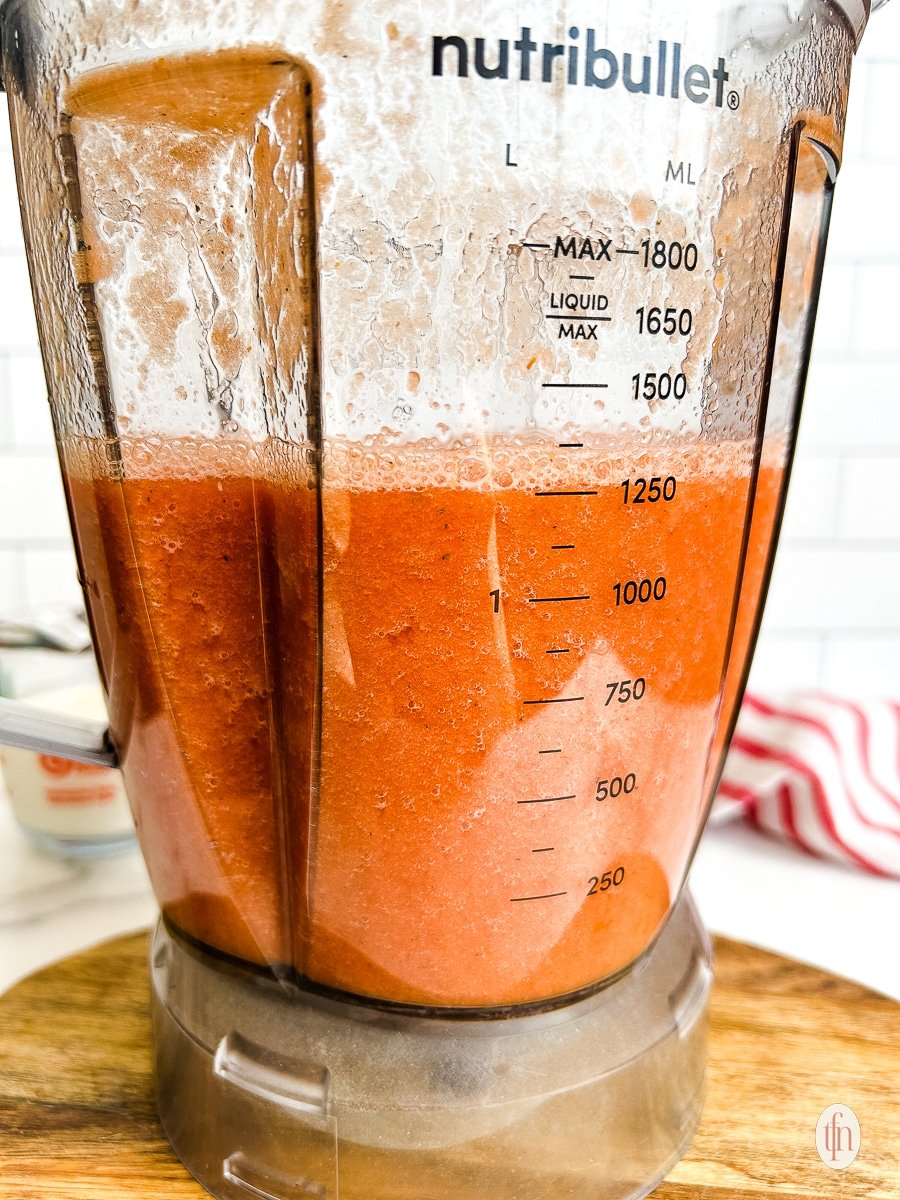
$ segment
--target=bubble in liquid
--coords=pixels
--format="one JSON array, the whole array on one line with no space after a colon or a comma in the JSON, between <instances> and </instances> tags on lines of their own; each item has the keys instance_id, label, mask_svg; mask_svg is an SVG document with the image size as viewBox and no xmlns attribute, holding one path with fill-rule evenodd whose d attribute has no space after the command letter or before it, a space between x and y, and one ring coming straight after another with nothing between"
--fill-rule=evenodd
<instances>
[{"instance_id":1,"label":"bubble in liquid","mask_svg":"<svg viewBox=\"0 0 900 1200\"><path fill-rule=\"evenodd\" d=\"M468 482L476 482L485 478L488 472L487 464L483 460L471 458L467 458L460 464L459 473L460 478Z\"/></svg>"}]
</instances>

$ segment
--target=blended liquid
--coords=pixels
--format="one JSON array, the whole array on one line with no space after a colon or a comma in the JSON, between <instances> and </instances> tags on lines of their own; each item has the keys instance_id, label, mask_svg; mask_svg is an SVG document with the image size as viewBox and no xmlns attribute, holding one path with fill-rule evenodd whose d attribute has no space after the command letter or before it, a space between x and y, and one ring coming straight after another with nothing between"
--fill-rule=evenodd
<instances>
[{"instance_id":1,"label":"blended liquid","mask_svg":"<svg viewBox=\"0 0 900 1200\"><path fill-rule=\"evenodd\" d=\"M773 542L785 485L785 442L783 436L766 440L764 444L753 497L748 540L733 637L723 689L721 709L714 739L706 790L706 801L711 801L722 769L743 693L754 647L769 568L774 547Z\"/></svg>"},{"instance_id":2,"label":"blended liquid","mask_svg":"<svg viewBox=\"0 0 900 1200\"><path fill-rule=\"evenodd\" d=\"M632 962L657 931L680 884L692 846L719 708L750 476L749 447L678 445L632 452L600 443L566 451L544 444L452 450L417 447L392 453L327 447L321 515L301 455L278 447L169 444L163 453L123 441L121 469L109 472L97 447L69 447L68 481L88 599L116 737L154 886L167 918L184 933L222 952L343 991L400 1002L464 1006L528 1003L586 987ZM674 479L670 497L648 501L637 480Z\"/></svg>"},{"instance_id":3,"label":"blended liquid","mask_svg":"<svg viewBox=\"0 0 900 1200\"><path fill-rule=\"evenodd\" d=\"M236 957L258 963L287 964L291 957L290 919L281 911L288 889L286 853L290 838L282 784L288 758L293 782L291 819L309 824L300 807L308 803L317 653L315 503L299 461L280 462L248 447L169 444L165 458L140 443L122 443L124 479L113 478L98 446L80 444L69 449L67 483L95 644L108 697L111 730L122 757L128 793L157 897L166 916L190 936ZM292 526L281 559L275 564L273 540L279 520Z\"/></svg>"}]
</instances>

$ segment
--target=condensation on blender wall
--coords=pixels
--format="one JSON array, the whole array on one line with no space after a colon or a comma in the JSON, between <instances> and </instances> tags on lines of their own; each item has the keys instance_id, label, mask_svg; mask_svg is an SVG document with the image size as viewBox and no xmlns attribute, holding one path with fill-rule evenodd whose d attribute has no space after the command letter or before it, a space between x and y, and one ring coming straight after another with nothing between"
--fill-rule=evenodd
<instances>
[{"instance_id":1,"label":"condensation on blender wall","mask_svg":"<svg viewBox=\"0 0 900 1200\"><path fill-rule=\"evenodd\" d=\"M741 77L742 111L713 114L722 130L738 126L746 147L745 164L736 173L720 169L704 117L690 105L678 114L674 150L670 127L651 111L636 113L631 96L603 96L610 155L592 168L598 184L585 197L581 159L556 153L552 117L534 89L445 79L429 103L416 88L430 31L415 13L398 22L395 5L374 4L355 28L332 6L287 32L276 12L269 17L272 41L290 46L315 80L325 64L333 84L315 96L314 139L294 165L298 195L312 160L320 187L315 230L308 211L301 217L302 236L316 241L318 303L324 337L321 368L323 422L331 437L447 440L465 426L475 441L505 432L488 402L498 391L517 401L509 426L582 424L607 435L635 426L628 387L613 389L585 406L535 388L535 377L598 361L598 348L588 341L560 350L542 328L542 296L562 291L563 278L521 251L522 240L575 235L582 239L684 237L704 214L719 211L710 259L742 251L748 263L735 295L761 315L739 348L744 360L722 376L718 348L732 352L730 332L744 325L710 299L706 277L684 283L685 302L696 301L697 318L680 365L689 380L707 380L690 419L651 400L640 431L747 436L748 397L757 393L769 279L760 269L760 248L776 241L778 215L769 173L785 164L772 160L767 87ZM299 361L316 332L308 329L272 355L244 298L252 294L265 238L239 238L216 203L228 188L260 208L259 184L239 157L264 125L284 147L277 121L265 117L223 158L195 157L190 169L205 198L199 212L182 196L193 245L168 254L161 189L174 126L151 105L155 134L144 123L105 132L97 115L75 113L71 130L87 185L82 193L86 226L104 248L75 266L97 290L103 338L114 344L119 433L264 439L270 431L272 402L260 396L259 379L267 373L301 411L309 366ZM658 196L644 192L636 158L640 150L706 164L696 194ZM500 131L524 126L537 149L529 170L513 173L492 152ZM189 5L139 16L143 58L188 20ZM380 129L394 130L423 152L399 167L375 149ZM621 262L608 278L610 303L636 307L645 297ZM603 352L625 383L634 355L630 337L616 329ZM373 30L394 45L394 55L343 66L342 54L370 43ZM584 90L560 84L574 121L597 119ZM627 13L609 18L608 41L625 47L634 36ZM240 16L226 3L213 40L225 46ZM451 180L447 144L475 165L468 177ZM113 38L127 54L138 39L132 13ZM116 137L136 163L129 179L115 166ZM708 50L727 54L734 42L723 27L712 32ZM434 198L451 181L456 197L452 212ZM666 346L649 352L647 366L665 369ZM366 196L386 189L387 195L376 216ZM295 300L305 292L302 272L293 272ZM165 85L177 110L179 82L172 78ZM148 330L145 313L152 303L158 325ZM448 130L448 97L460 115ZM96 33L110 41L109 17Z\"/></svg>"},{"instance_id":2,"label":"condensation on blender wall","mask_svg":"<svg viewBox=\"0 0 900 1200\"><path fill-rule=\"evenodd\" d=\"M796 369L807 334L807 308L811 284L810 269L822 231L823 207L832 184L825 171L811 168L810 139L820 142L835 160L839 159L849 75L851 34L841 13L835 10L831 19L808 3L743 6L726 25L733 54L756 51L760 62L783 44L773 61L742 90L739 109L742 162L721 168L722 196L713 221L717 255L716 290L728 279L729 309L721 323L710 362L705 423L713 436L726 436L729 429L751 434L755 399L771 371L769 399L781 418L767 418L767 436L782 426L797 382ZM789 126L772 154L772 131L779 126L779 116L794 115L796 137ZM769 362L772 295L780 296L777 335ZM780 20L796 33L773 43ZM802 36L818 24L818 37ZM812 188L819 193L811 201L807 194Z\"/></svg>"},{"instance_id":3,"label":"condensation on blender wall","mask_svg":"<svg viewBox=\"0 0 900 1200\"><path fill-rule=\"evenodd\" d=\"M683 297L697 312L679 367L691 382L703 381L691 417L651 399L637 432L747 437L765 360L766 320L777 263L766 251L778 243L781 197L772 183L785 168L786 146L772 156L771 129L780 105L793 105L792 78L811 74L795 39L764 79L735 78L741 111L714 114L723 130L739 127L745 154L739 167L716 161L716 141L691 105L678 115L674 148L667 123L639 113L639 138L616 136L635 124L632 98L605 96L604 117L614 151L593 171L601 182L585 197L582 162L553 159L553 124L532 90L491 86L491 120L485 120L484 93L454 79L430 108L415 91L426 29L399 22L394 6L375 4L358 32L332 8L311 39L302 27L288 36L271 16L273 44L281 36L340 82L315 93L314 131L293 166L296 240L315 243L322 342L321 385L324 426L330 437L445 441L467 428L475 449L505 430L489 409L496 393L518 398L509 425L586 426L606 435L635 429L628 387L613 389L585 404L534 387L535 377L599 362L597 346L587 341L561 352L541 328L544 295L565 297L563 276L520 249L523 241L575 236L601 244L612 235L632 243L655 234L686 239L695 224L712 228L713 290L704 277L684 282ZM74 254L76 271L97 291L102 338L112 344L118 433L139 438L159 434L261 442L289 409L296 419L306 411L310 346L317 336L302 302L309 288L299 267L287 281L306 325L275 346L272 329L258 329L254 294L265 294L266 230L239 229L219 201L237 195L245 210L266 207L260 182L242 156L266 131L283 151L290 135L262 105L255 121L226 149L196 150L185 173L187 191L202 193L201 207L184 192L169 197L171 148L179 124L150 104L156 132L147 135L146 112L105 125L98 114L76 113L71 126L85 181L81 202L94 251ZM712 33L710 43L731 58L757 41L762 54L780 20L800 32L809 24L809 3L744 6ZM706 163L694 195L651 195L639 181L637 148ZM545 151L531 171L512 174L489 154L498 130L522 123ZM341 76L341 57L374 28L396 46L396 57ZM395 127L398 135L436 151L398 169L375 151L379 129ZM457 199L452 212L434 201L452 169L442 148L450 137L459 154L485 165L455 184ZM640 290L622 262L608 280L609 301L625 309L658 297ZM166 7L140 18L145 48L189 17ZM633 361L633 341L617 330L605 340L604 357L626 380ZM317 221L296 202L313 161L319 183ZM160 80L160 99L179 107L179 90L197 86L195 63L183 79ZM168 243L166 203L178 205L192 245ZM822 109L833 108L830 92L847 84L822 71ZM368 199L386 176L393 183L377 216ZM216 38L227 44L229 24L241 18L225 4ZM463 115L448 135L444 107L450 94ZM629 44L628 17L619 17L608 42ZM651 349L647 366L668 369L668 346ZM137 34L124 19L118 36L124 53ZM91 406L73 406L75 433L97 433L79 426ZM551 177L552 204L533 201ZM829 37L840 42L846 29L838 16ZM273 69L248 59L245 76ZM841 129L830 129L821 137L839 145ZM732 279L728 309L720 281ZM89 382L94 367L81 363L80 377Z\"/></svg>"},{"instance_id":4,"label":"condensation on blender wall","mask_svg":"<svg viewBox=\"0 0 900 1200\"><path fill-rule=\"evenodd\" d=\"M178 436L258 442L271 435L303 441L310 368L310 303L304 256L311 244L304 191L307 146L305 76L299 67L237 52L148 63L145 69L111 69L87 75L62 98L71 116L73 167L79 177L84 242L92 248L82 264L94 297L109 386L115 398L117 427L123 437Z\"/></svg>"},{"instance_id":5,"label":"condensation on blender wall","mask_svg":"<svg viewBox=\"0 0 900 1200\"><path fill-rule=\"evenodd\" d=\"M734 7L732 21L736 28L744 31L749 46L756 41L763 49L776 50L786 44L792 33L800 34L807 30L811 14L811 7L807 0L747 0L746 4ZM885 4L888 0L830 0L831 5L846 19L857 43L865 30L870 15Z\"/></svg>"}]
</instances>

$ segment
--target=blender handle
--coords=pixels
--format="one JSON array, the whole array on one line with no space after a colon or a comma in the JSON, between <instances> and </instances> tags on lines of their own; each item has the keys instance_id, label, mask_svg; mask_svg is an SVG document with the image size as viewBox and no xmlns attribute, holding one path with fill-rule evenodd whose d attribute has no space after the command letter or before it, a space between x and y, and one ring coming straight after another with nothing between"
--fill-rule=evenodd
<instances>
[{"instance_id":1,"label":"blender handle","mask_svg":"<svg viewBox=\"0 0 900 1200\"><path fill-rule=\"evenodd\" d=\"M119 759L105 722L86 718L50 713L27 704L0 700L0 744L64 758L97 766L118 767Z\"/></svg>"}]
</instances>

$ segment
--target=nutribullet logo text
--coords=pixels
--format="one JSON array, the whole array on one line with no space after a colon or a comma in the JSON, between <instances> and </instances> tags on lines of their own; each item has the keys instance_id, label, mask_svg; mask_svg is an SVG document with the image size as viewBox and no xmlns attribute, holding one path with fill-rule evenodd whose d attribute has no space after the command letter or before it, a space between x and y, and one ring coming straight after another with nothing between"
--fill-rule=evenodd
<instances>
[{"instance_id":1,"label":"nutribullet logo text","mask_svg":"<svg viewBox=\"0 0 900 1200\"><path fill-rule=\"evenodd\" d=\"M590 28L583 31L574 26L569 29L569 43L537 43L529 27L522 27L518 39L486 39L480 36L470 40L456 35L432 37L432 75L467 77L551 83L562 77L568 85L610 89L619 86L632 93L677 99L683 96L697 105L711 103L718 108L736 109L741 101L737 92L724 90L729 76L722 56L713 68L688 61L679 42L658 41L655 54L634 55L630 52L619 53L598 44L597 33Z\"/></svg>"}]
</instances>

